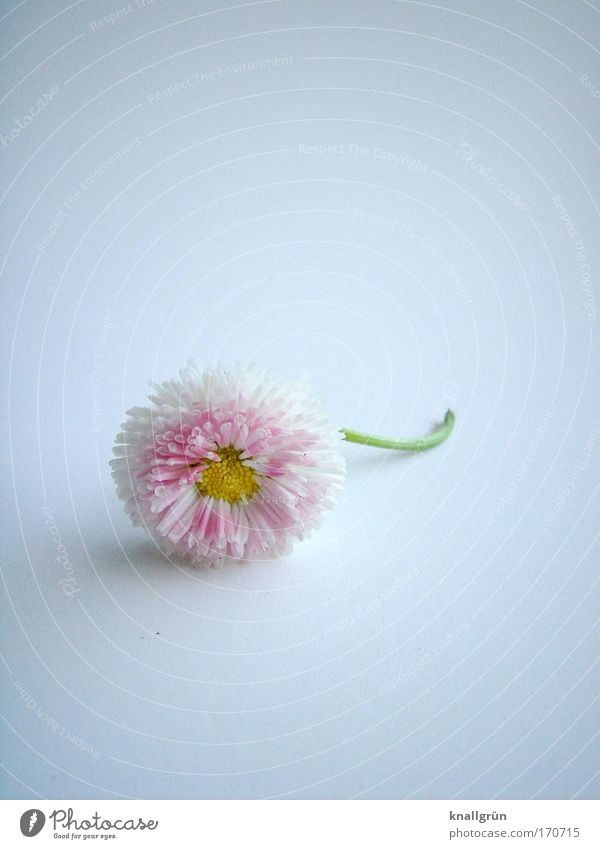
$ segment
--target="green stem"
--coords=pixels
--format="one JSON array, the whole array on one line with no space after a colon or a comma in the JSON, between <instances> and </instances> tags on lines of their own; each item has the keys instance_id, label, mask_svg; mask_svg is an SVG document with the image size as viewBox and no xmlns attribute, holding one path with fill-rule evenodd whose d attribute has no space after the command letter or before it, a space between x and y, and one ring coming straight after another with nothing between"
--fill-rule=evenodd
<instances>
[{"instance_id":1,"label":"green stem","mask_svg":"<svg viewBox=\"0 0 600 849\"><path fill-rule=\"evenodd\" d=\"M448 410L445 415L444 422L429 435L413 440L400 440L388 439L343 428L341 430L346 441L382 448L398 450L415 451L426 450L440 444L446 440L452 431L456 417L452 411Z\"/></svg>"}]
</instances>

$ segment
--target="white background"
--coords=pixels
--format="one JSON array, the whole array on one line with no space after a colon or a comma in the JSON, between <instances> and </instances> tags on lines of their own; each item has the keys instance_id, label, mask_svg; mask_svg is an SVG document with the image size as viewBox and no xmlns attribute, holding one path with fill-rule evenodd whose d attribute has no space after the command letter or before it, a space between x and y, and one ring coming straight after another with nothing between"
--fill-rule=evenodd
<instances>
[{"instance_id":1,"label":"white background","mask_svg":"<svg viewBox=\"0 0 600 849\"><path fill-rule=\"evenodd\" d=\"M7 383L2 461L8 499L2 513L3 793L8 798L565 798L598 796L598 485L600 434L597 314L600 74L600 13L590 2L284 2L73 2L47 2L3 3L1 265L4 288L0 345ZM418 457L347 445L348 487L322 530L286 560L197 571L165 560L140 530L132 529L116 498L107 463L125 409L145 402L150 381L171 378L190 355L201 364L255 360L290 377L310 376L338 425L393 436L421 436L452 406L458 423L448 443Z\"/></svg>"}]
</instances>

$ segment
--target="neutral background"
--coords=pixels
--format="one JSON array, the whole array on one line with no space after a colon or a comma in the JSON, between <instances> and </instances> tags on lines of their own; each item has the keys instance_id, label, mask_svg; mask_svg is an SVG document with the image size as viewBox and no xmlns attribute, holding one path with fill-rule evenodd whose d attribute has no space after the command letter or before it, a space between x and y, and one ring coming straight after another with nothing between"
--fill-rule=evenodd
<instances>
[{"instance_id":1,"label":"neutral background","mask_svg":"<svg viewBox=\"0 0 600 849\"><path fill-rule=\"evenodd\" d=\"M3 791L7 797L584 798L599 794L598 496L600 433L598 343L600 12L588 1L311 2L276 0L229 5L217 0L2 2L1 264L4 287L0 352L7 379L1 472L8 496L2 511ZM141 531L131 528L116 498L107 463L125 409L145 402L150 381L171 378L191 355L201 364L254 360L294 378L310 375L338 424L398 437L425 434L451 405L457 416L456 432L444 446L416 458L347 445L348 487L322 530L286 560L197 571L163 559Z\"/></svg>"}]
</instances>

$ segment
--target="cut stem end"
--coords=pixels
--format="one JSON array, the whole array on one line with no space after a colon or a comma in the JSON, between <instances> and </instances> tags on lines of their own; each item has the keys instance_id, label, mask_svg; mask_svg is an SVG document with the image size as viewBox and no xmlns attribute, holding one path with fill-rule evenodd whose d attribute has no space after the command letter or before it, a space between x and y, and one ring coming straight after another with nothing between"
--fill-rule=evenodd
<instances>
[{"instance_id":1,"label":"cut stem end","mask_svg":"<svg viewBox=\"0 0 600 849\"><path fill-rule=\"evenodd\" d=\"M410 440L401 440L389 439L344 428L340 429L346 441L375 447L395 450L414 451L418 452L429 449L438 445L445 441L453 430L455 419L454 413L449 409L446 413L443 423L430 434L421 438Z\"/></svg>"}]
</instances>

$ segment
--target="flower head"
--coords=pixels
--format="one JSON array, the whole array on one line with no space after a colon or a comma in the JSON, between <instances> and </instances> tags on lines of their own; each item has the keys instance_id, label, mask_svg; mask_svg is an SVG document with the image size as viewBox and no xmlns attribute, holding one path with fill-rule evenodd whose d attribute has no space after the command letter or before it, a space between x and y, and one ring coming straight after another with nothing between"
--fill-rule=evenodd
<instances>
[{"instance_id":1,"label":"flower head","mask_svg":"<svg viewBox=\"0 0 600 849\"><path fill-rule=\"evenodd\" d=\"M223 559L261 559L288 554L294 539L303 539L320 526L325 512L334 505L336 492L344 485L345 463L340 449L344 434L330 424L307 384L287 381L257 367L227 369L223 366L201 373L192 362L180 372L180 379L155 385L150 407L130 409L116 441L111 468L118 492L134 524L143 526L167 553L177 553L197 562L213 563Z\"/></svg>"}]
</instances>

